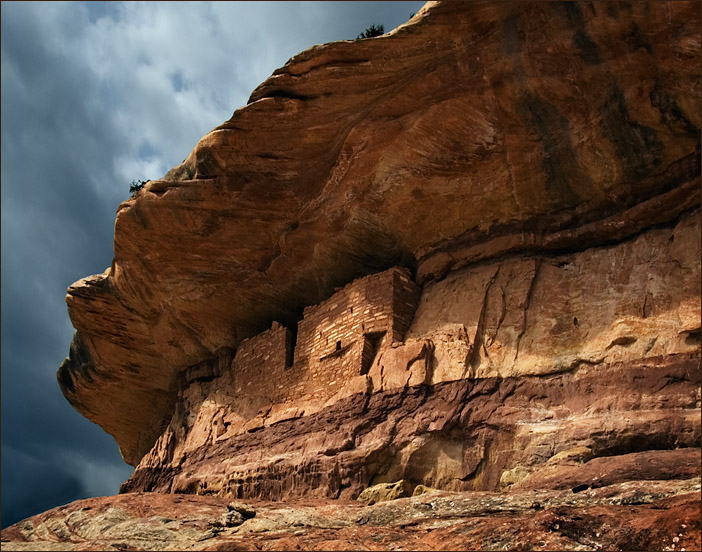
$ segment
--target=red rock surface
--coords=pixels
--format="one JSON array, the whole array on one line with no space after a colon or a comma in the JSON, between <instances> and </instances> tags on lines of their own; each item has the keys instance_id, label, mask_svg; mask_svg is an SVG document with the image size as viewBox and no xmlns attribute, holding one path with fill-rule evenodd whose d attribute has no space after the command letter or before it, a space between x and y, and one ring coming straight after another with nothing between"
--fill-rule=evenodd
<instances>
[{"instance_id":1,"label":"red rock surface","mask_svg":"<svg viewBox=\"0 0 702 552\"><path fill-rule=\"evenodd\" d=\"M700 475L700 385L702 376L697 353L635 363L586 365L572 371L546 376L470 379L351 396L316 413L207 443L191 450L182 447L174 433L168 432L122 487L122 491L186 492L248 498L289 500L303 496L355 498L369 485L400 480L451 490L499 490L515 483L528 488L558 488L617 483L635 479L687 478ZM196 403L171 422L173 428L187 425L187 418L204 407ZM589 455L576 462L564 452L587 448Z\"/></svg>"},{"instance_id":2,"label":"red rock surface","mask_svg":"<svg viewBox=\"0 0 702 552\"><path fill-rule=\"evenodd\" d=\"M443 491L367 506L355 501L310 499L284 503L248 501L256 516L235 527L221 527L220 521L227 510L228 499L213 497L135 493L77 501L20 522L2 531L2 550L420 550L700 550L700 484L698 479L688 480L632 482L576 493L569 491L521 491L508 494L482 492L452 493Z\"/></svg>"},{"instance_id":3,"label":"red rock surface","mask_svg":"<svg viewBox=\"0 0 702 552\"><path fill-rule=\"evenodd\" d=\"M202 139L184 162L120 207L115 225L114 261L106 273L81 280L69 288L67 308L77 331L69 358L59 370L59 384L72 405L115 437L126 460L136 466L171 420L176 400L176 374L268 328L273 320L294 325L305 306L316 304L353 279L397 264L412 268L434 312L452 279L446 277L469 270L477 297L474 304L499 307L477 310L475 328L465 325L475 376L487 377L546 372L589 361L624 351L622 361L691 351L699 344L699 245L679 247L675 226L700 205L700 15L698 2L451 2L427 4L409 23L380 38L318 45L294 57L253 92L250 103ZM618 251L608 259L587 257L596 247L626 242L658 226L676 234L646 290L646 259L660 250L654 237L617 269ZM565 285L570 303L587 307L566 320L587 319L578 339L564 317L548 320L548 326L519 328L540 318L562 291L547 293L539 284ZM584 251L572 265L593 282L604 267L613 278L589 290L564 264L551 280L541 276L542 259ZM507 257L524 262L481 279L476 275L487 260L498 264ZM464 354L457 340L443 338L436 339L454 343L442 353L446 359ZM532 310L528 300L532 283L547 301ZM591 348L583 337L588 330L598 337ZM528 332L543 332L553 330L550 342ZM646 338L626 347L641 328ZM542 355L551 346L551 362Z\"/></svg>"},{"instance_id":4,"label":"red rock surface","mask_svg":"<svg viewBox=\"0 0 702 552\"><path fill-rule=\"evenodd\" d=\"M71 285L66 301L77 333L57 378L71 405L115 437L125 459L137 468L118 496L80 501L16 524L1 533L7 549L415 549L688 550L700 548L701 394L700 86L701 30L699 2L517 2L429 2L410 22L380 38L318 45L292 58L254 91L248 105L202 139L183 163L120 206L115 227L114 262L106 272ZM402 481L404 491L434 486L438 492L365 506L353 500L370 485ZM222 523L228 499L250 501L258 515L240 524Z\"/></svg>"}]
</instances>

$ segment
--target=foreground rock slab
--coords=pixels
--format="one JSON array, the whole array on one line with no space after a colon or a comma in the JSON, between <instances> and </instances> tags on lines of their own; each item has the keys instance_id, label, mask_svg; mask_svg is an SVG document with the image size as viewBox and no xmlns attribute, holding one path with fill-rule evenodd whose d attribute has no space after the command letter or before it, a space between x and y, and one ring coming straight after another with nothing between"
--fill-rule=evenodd
<instances>
[{"instance_id":1,"label":"foreground rock slab","mask_svg":"<svg viewBox=\"0 0 702 552\"><path fill-rule=\"evenodd\" d=\"M700 477L685 480L653 481L635 481L579 492L538 490L506 493L472 492L461 493L442 491L365 506L356 501L317 499L275 503L258 501L247 502L257 515L234 527L222 527L218 520L227 510L228 499L216 497L135 493L81 500L27 519L2 531L2 550L400 550L515 550L700 550Z\"/></svg>"}]
</instances>

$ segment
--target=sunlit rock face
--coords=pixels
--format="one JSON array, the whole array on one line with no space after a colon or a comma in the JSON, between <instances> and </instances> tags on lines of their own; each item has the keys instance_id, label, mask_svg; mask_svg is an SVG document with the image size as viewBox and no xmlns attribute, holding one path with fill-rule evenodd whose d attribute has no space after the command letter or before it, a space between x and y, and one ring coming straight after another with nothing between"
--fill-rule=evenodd
<instances>
[{"instance_id":1,"label":"sunlit rock face","mask_svg":"<svg viewBox=\"0 0 702 552\"><path fill-rule=\"evenodd\" d=\"M400 278L408 273L395 269L356 280L316 307L307 309L297 331L293 365L286 364L285 328L278 325L241 344L229 368L186 371L170 423L121 490L209 494L246 498L291 500L303 496L356 498L367 485L399 481L454 491L497 491L512 488L561 488L567 484L603 486L632 480L685 479L699 475L700 415L700 227L698 210L671 227L654 229L621 243L564 255L508 259L456 271L442 280L426 285L418 299ZM404 328L404 312L391 308L409 304L414 315L407 332L392 333L392 328ZM369 364L359 352L384 327Z\"/></svg>"},{"instance_id":2,"label":"sunlit rock face","mask_svg":"<svg viewBox=\"0 0 702 552\"><path fill-rule=\"evenodd\" d=\"M167 468L178 453L195 467L207 446L227 433L209 432L218 413L233 420L243 396L256 393L220 385L221 402L207 399L223 378L231 378L239 345L279 322L292 331L304 317L302 309L322 303L348 283L393 267L406 267L419 289L417 308L404 335L382 345L362 379L348 380L347 391L304 405L283 402L226 437L240 440L257 433L272 443L279 424L295 424L299 433L312 416L344 416L344 405L430 389L500 379L614 370L598 396L616 413L641 410L615 397L638 361L673 366L684 375L677 399L655 403L659 430L679 434L679 446L699 446L699 423L672 408L695 409L700 381L688 376L699 363L700 309L700 16L697 2L452 2L428 4L405 25L379 38L318 45L294 57L254 91L248 105L204 137L182 164L120 206L116 218L113 265L103 274L86 278L69 287L66 303L77 334L57 378L70 404L114 436L127 463ZM347 451L362 450L348 465L362 470L356 479L327 481L328 495L401 475L413 458L446 458L441 474L408 474L416 482L456 481L495 489L503 471L523 466L510 481L533 476L533 456L513 457L510 464L490 463L496 449L465 447L472 430L429 424L395 434L402 444L340 440ZM220 360L199 394L180 387L178 375L212 357ZM311 444L291 465L320 465L344 451ZM183 474L142 474L153 488L198 487ZM548 454L591 444L572 436L549 445ZM185 395L213 410L200 417L183 407ZM532 403L512 421L515 432L537 407ZM473 395L465 389L450 395L456 409ZM568 416L585 416L593 406L570 406ZM394 463L377 464L392 445ZM210 465L209 478L227 486ZM361 418L363 402L347 411ZM455 424L468 424L470 418L456 413ZM387 416L396 397L379 409ZM188 419L180 435L172 427ZM254 468L237 468L244 479ZM626 430L616 426L610 439ZM653 382L644 394L656 395Z\"/></svg>"}]
</instances>

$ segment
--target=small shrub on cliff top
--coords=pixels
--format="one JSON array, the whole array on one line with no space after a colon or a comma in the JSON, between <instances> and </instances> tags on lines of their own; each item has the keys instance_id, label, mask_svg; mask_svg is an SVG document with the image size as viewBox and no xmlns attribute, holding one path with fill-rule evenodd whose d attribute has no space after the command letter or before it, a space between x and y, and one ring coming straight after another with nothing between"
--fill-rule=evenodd
<instances>
[{"instance_id":1,"label":"small shrub on cliff top","mask_svg":"<svg viewBox=\"0 0 702 552\"><path fill-rule=\"evenodd\" d=\"M135 197L137 194L144 186L147 182L150 182L150 180L143 181L141 180L133 180L130 186L130 192L132 197Z\"/></svg>"},{"instance_id":2,"label":"small shrub on cliff top","mask_svg":"<svg viewBox=\"0 0 702 552\"><path fill-rule=\"evenodd\" d=\"M373 24L360 34L358 35L357 39L361 39L374 37L384 35L384 27L382 24L377 26Z\"/></svg>"}]
</instances>

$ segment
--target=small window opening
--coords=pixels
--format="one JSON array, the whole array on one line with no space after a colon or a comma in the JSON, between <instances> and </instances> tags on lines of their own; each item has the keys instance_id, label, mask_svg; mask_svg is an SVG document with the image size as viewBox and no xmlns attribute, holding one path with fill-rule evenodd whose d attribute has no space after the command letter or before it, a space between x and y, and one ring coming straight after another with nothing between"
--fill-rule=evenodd
<instances>
[{"instance_id":1,"label":"small window opening","mask_svg":"<svg viewBox=\"0 0 702 552\"><path fill-rule=\"evenodd\" d=\"M578 328L579 322L577 317L573 317L573 324L576 328L577 326Z\"/></svg>"},{"instance_id":2,"label":"small window opening","mask_svg":"<svg viewBox=\"0 0 702 552\"><path fill-rule=\"evenodd\" d=\"M341 350L341 341L337 341L336 344L336 349L337 351Z\"/></svg>"}]
</instances>

